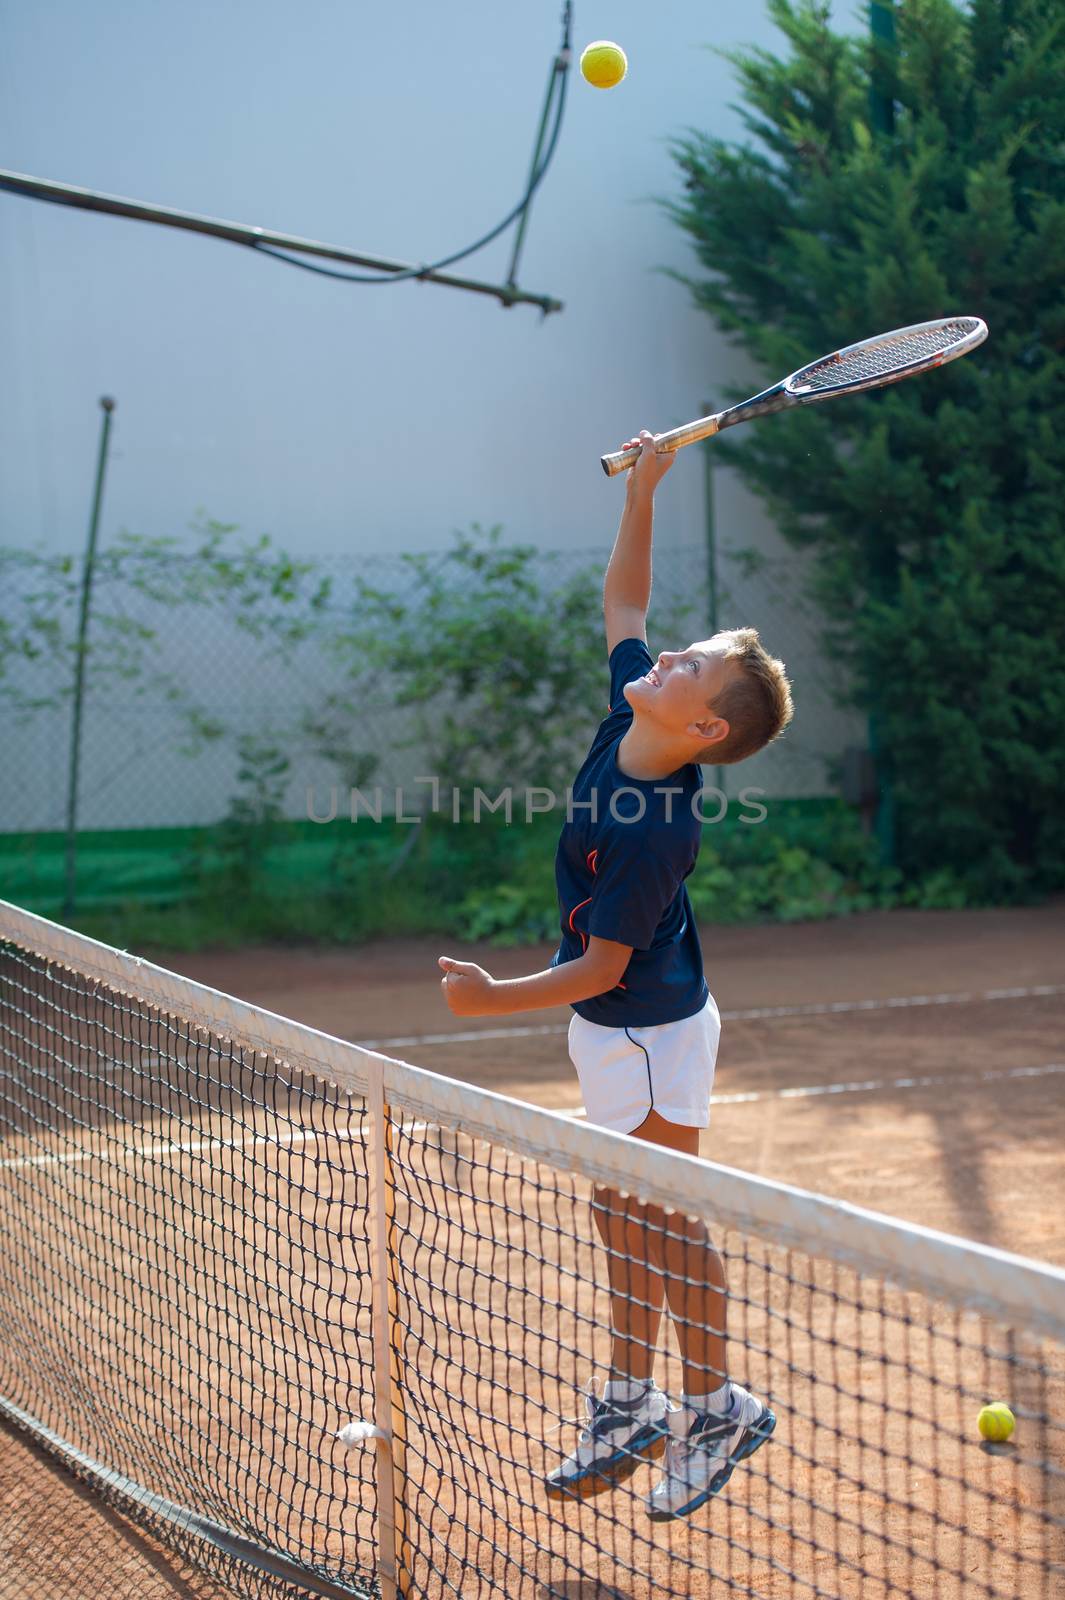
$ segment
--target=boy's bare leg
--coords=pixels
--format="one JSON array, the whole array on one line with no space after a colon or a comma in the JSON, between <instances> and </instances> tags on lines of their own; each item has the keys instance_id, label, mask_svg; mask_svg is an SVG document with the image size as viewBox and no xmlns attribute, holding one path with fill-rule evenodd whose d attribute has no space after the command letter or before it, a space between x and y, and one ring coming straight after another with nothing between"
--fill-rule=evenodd
<instances>
[{"instance_id":1,"label":"boy's bare leg","mask_svg":"<svg viewBox=\"0 0 1065 1600\"><path fill-rule=\"evenodd\" d=\"M596 1189L594 1211L597 1227L607 1247L613 1331L613 1371L645 1379L651 1374L664 1293L676 1329L683 1362L685 1394L710 1395L726 1381L726 1286L724 1265L703 1222L628 1198L624 1202L614 1190ZM653 1111L632 1136L685 1153L698 1154L700 1130L668 1122Z\"/></svg>"},{"instance_id":2,"label":"boy's bare leg","mask_svg":"<svg viewBox=\"0 0 1065 1600\"><path fill-rule=\"evenodd\" d=\"M611 1377L647 1380L652 1374L665 1295L662 1273L653 1266L648 1241L648 1227L643 1215L645 1207L609 1188L595 1187L593 1201L593 1216L607 1252L607 1264L611 1295L611 1322L613 1333Z\"/></svg>"}]
</instances>

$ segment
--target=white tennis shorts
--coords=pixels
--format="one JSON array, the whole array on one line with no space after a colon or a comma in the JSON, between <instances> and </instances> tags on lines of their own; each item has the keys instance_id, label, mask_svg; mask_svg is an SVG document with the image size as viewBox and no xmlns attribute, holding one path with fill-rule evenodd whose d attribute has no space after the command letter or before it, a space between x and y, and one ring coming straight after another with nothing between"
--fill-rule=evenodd
<instances>
[{"instance_id":1,"label":"white tennis shorts","mask_svg":"<svg viewBox=\"0 0 1065 1600\"><path fill-rule=\"evenodd\" d=\"M568 1034L569 1053L578 1075L588 1122L629 1134L642 1124L651 1109L670 1122L699 1128L707 1127L720 1033L720 1015L712 995L700 1012L679 1021L647 1027L614 1028L591 1023L574 1012Z\"/></svg>"}]
</instances>

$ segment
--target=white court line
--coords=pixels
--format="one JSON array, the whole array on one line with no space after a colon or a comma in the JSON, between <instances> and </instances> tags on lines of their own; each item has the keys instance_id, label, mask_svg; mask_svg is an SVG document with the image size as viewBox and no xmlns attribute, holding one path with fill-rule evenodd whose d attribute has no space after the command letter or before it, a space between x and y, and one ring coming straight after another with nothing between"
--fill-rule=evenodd
<instances>
[{"instance_id":1,"label":"white court line","mask_svg":"<svg viewBox=\"0 0 1065 1600\"><path fill-rule=\"evenodd\" d=\"M1065 995L1065 984L1007 988L995 988L983 991L935 994L772 1007L764 1007L722 1012L722 1021L738 1021L812 1017L887 1010L1048 997ZM361 1048L381 1050L413 1046L471 1042L492 1039L512 1039L565 1034L568 1030L568 1023L559 1024L483 1029L458 1032L427 1034L355 1041Z\"/></svg>"},{"instance_id":2,"label":"white court line","mask_svg":"<svg viewBox=\"0 0 1065 1600\"><path fill-rule=\"evenodd\" d=\"M121 1146L117 1150L91 1149L0 1160L0 1170L23 1170L27 1168L81 1164L101 1159L114 1163L131 1159L147 1159L174 1154L196 1154L211 1150L249 1150L266 1146L286 1148L299 1146L323 1137L340 1138L338 1131L323 1132L312 1130L297 1130L285 1136L253 1135L233 1140L211 1135L186 1141L164 1141L150 1144Z\"/></svg>"},{"instance_id":3,"label":"white court line","mask_svg":"<svg viewBox=\"0 0 1065 1600\"><path fill-rule=\"evenodd\" d=\"M959 1087L976 1084L1065 1074L1065 1063L1053 1063L1039 1066L992 1070L967 1076L939 1075L862 1081L711 1095L711 1105L754 1104L768 1101L807 1098L841 1094L882 1092L944 1086ZM339 1140L344 1134L337 1130L296 1130L285 1136L254 1135L243 1139L224 1139L213 1135L188 1141L126 1146L116 1152L90 1150L5 1159L0 1162L0 1171L80 1164L97 1160L146 1159L164 1155L193 1154L212 1149L252 1149L268 1145L287 1149L319 1140ZM399 1125L405 1134L424 1132L437 1124L417 1120ZM568 1109L555 1108L561 1116L578 1119L587 1116L584 1106Z\"/></svg>"},{"instance_id":4,"label":"white court line","mask_svg":"<svg viewBox=\"0 0 1065 1600\"><path fill-rule=\"evenodd\" d=\"M894 1079L872 1080L823 1085L805 1086L775 1090L715 1094L711 1096L711 1104L743 1104L774 1100L794 1099L839 1094L901 1090L942 1086L963 1087L974 1084L1046 1076L1065 1073L1065 1063L1054 1063L1040 1066L990 1070L985 1072L965 1075L933 1075Z\"/></svg>"},{"instance_id":5,"label":"white court line","mask_svg":"<svg viewBox=\"0 0 1065 1600\"><path fill-rule=\"evenodd\" d=\"M933 1075L895 1079L870 1080L769 1090L712 1094L711 1105L752 1104L776 1100L797 1099L842 1094L879 1092L943 1086L964 1087L978 1083L1040 1077L1065 1073L1065 1063L1053 1063L1040 1066L993 1070L961 1077L957 1075ZM583 1106L573 1111L565 1111L560 1114L578 1117L587 1115Z\"/></svg>"}]
</instances>

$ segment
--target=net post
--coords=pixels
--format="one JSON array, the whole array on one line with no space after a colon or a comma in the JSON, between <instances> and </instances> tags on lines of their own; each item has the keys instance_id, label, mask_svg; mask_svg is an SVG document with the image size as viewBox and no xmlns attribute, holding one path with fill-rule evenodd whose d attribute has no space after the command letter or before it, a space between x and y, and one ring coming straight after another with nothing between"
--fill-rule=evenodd
<instances>
[{"instance_id":1,"label":"net post","mask_svg":"<svg viewBox=\"0 0 1065 1600\"><path fill-rule=\"evenodd\" d=\"M370 1060L367 1099L371 1128L369 1147L369 1241L372 1266L373 1347L375 1422L378 1429L376 1465L379 1541L378 1573L382 1600L402 1600L405 1595L406 1551L404 1499L405 1417L399 1395L399 1356L395 1345L396 1295L390 1240L395 1214L395 1190L392 1172L389 1114L384 1097L383 1061L378 1058Z\"/></svg>"}]
</instances>

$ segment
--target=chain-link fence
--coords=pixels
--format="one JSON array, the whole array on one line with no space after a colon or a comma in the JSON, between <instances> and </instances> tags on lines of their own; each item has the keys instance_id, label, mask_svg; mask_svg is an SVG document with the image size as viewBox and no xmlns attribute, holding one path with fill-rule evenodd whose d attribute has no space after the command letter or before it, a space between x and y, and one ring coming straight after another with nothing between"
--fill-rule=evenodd
<instances>
[{"instance_id":1,"label":"chain-link fence","mask_svg":"<svg viewBox=\"0 0 1065 1600\"><path fill-rule=\"evenodd\" d=\"M120 580L95 593L89 630L77 825L82 830L201 826L229 815L249 775L266 773L282 815L295 819L328 813L331 791L362 781L381 790L384 813L394 810L395 793L426 771L423 751L405 744L416 724L414 710L396 706L387 674L369 671L354 690L351 657L335 648L354 616L357 580L417 606L417 577L409 562L399 555L308 560L301 588L281 606L267 584L253 600L239 588L208 605L184 599L189 557L153 556L150 583L123 586ZM753 785L776 797L825 794L835 787L833 768L845 745L863 741L863 721L837 706L841 683L822 646L820 618L802 593L802 563L791 559L748 571L726 560L717 581L718 626L757 625L768 648L785 659L795 687L796 719L784 739L727 777L729 793ZM0 652L0 832L40 832L64 828L69 764L74 616L54 607L38 628L37 647ZM680 647L709 633L710 591L706 549L688 546L656 550L650 633L651 648ZM528 572L546 595L586 583L597 596L610 546L537 553ZM0 627L21 609L23 623L39 600L32 566L6 573ZM339 705L348 709L346 743L324 753L323 725ZM448 580L448 551L423 557L426 572ZM591 738L595 714L573 736ZM600 684L584 699L598 704Z\"/></svg>"},{"instance_id":2,"label":"chain-link fence","mask_svg":"<svg viewBox=\"0 0 1065 1600\"><path fill-rule=\"evenodd\" d=\"M808 564L797 558L762 560L751 566L745 561L726 557L719 562L717 578L717 624L720 629L755 625L767 649L785 662L792 683L795 712L791 726L778 742L729 773L726 768L724 787L730 794L743 787L758 786L775 798L816 796L838 792L843 750L868 744L867 718L846 704L848 677L825 643L825 620L808 595Z\"/></svg>"}]
</instances>

